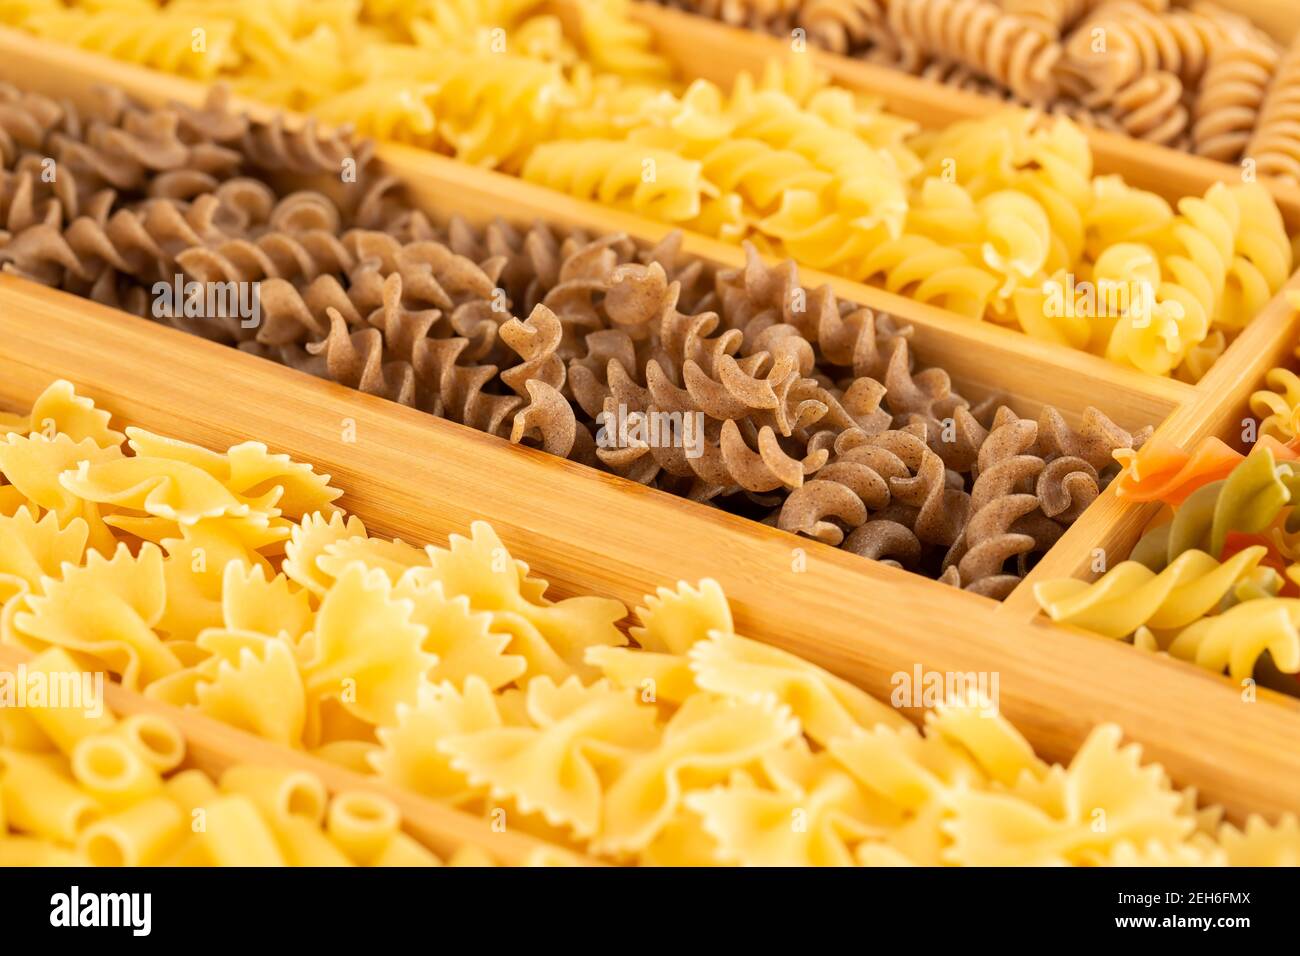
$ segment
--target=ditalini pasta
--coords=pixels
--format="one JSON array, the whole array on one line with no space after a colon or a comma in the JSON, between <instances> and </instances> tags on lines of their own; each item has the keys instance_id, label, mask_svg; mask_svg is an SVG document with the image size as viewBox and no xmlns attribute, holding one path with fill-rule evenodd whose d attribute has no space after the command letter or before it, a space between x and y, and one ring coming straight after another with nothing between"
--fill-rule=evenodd
<instances>
[{"instance_id":1,"label":"ditalini pasta","mask_svg":"<svg viewBox=\"0 0 1300 956\"><path fill-rule=\"evenodd\" d=\"M10 700L0 711L0 866L436 866L440 858L400 830L400 813L392 803L371 793L345 792L330 797L318 778L309 773L268 766L235 765L214 779L199 770L182 768L187 746L178 729L165 718L140 713L119 720L105 705L79 652L50 647L22 665L28 687L39 677L45 687L78 690L65 699L48 690L17 707ZM448 865L492 865L481 849L467 847L449 857ZM18 556L6 544L0 564Z\"/></svg>"},{"instance_id":2,"label":"ditalini pasta","mask_svg":"<svg viewBox=\"0 0 1300 956\"><path fill-rule=\"evenodd\" d=\"M737 634L724 594L711 580L662 588L637 609L630 632L617 627L627 608L600 596L548 599L546 587L483 522L439 548L377 538L333 504L340 493L327 477L251 441L220 453L135 428L115 431L106 415L58 381L27 415L8 418L0 515L0 579L7 589L0 640L36 652L37 667L106 672L129 688L379 777L404 788L619 863L776 865L1285 864L1300 860L1300 828L1292 817L1233 828L1172 783L1112 726L1097 726L1067 766L1049 766L984 698L948 699L915 728L898 711L801 658ZM178 767L184 744L166 724L131 732L124 721L39 709L0 709L0 861L33 863L91 862L343 863L432 862L432 856L399 834L396 810L366 794L326 795L310 776L256 767L231 769L217 782ZM186 828L202 810L204 832Z\"/></svg>"},{"instance_id":3,"label":"ditalini pasta","mask_svg":"<svg viewBox=\"0 0 1300 956\"><path fill-rule=\"evenodd\" d=\"M1110 453L1140 447L1147 431L1129 434L1092 408L1073 427L1052 407L1023 420L995 399L973 404L912 351L911 328L802 283L794 263L767 264L751 246L744 268L724 271L682 255L678 234L648 248L620 236L505 225L437 227L371 164L364 143L355 148L355 180L340 198L270 186L281 170L319 171L353 156L345 139L259 126L223 110L220 95L206 108L143 110L108 93L102 113L88 117L46 99L0 88L22 135L7 159L0 200L12 236L0 239L0 260L9 270L448 419L744 515L1000 599L1093 500L1117 470ZM888 281L906 285L922 261L936 271L916 291L957 307L979 293L978 277L1013 286L1026 260L1063 261L1064 247L1025 227L1037 206L1027 193L995 190L977 203L990 225L989 255L1000 271L996 281L941 243L951 189L936 181L924 220L937 239L905 236L868 254ZM258 289L256 320L237 309L189 309L175 276L187 282ZM846 147L841 180L855 194L870 194L871 180ZM42 181L38 157L50 147L68 170L54 184ZM1025 189L1054 196L1046 171L1023 172ZM1149 330L1124 328L1135 350ZM744 172L735 188L761 190ZM593 189L622 175L610 166Z\"/></svg>"},{"instance_id":4,"label":"ditalini pasta","mask_svg":"<svg viewBox=\"0 0 1300 956\"><path fill-rule=\"evenodd\" d=\"M785 4L704 0L661 0L699 14L783 36L962 88L1069 116L1086 125L1122 132L1136 138L1232 163L1251 156L1271 174L1295 177L1286 157L1296 151L1279 106L1265 107L1266 91L1277 105L1285 99L1286 80L1270 83L1282 52L1276 42L1242 15L1204 0L1187 4L1155 0L794 0Z\"/></svg>"},{"instance_id":5,"label":"ditalini pasta","mask_svg":"<svg viewBox=\"0 0 1300 956\"><path fill-rule=\"evenodd\" d=\"M830 85L798 55L756 77L741 75L728 90L706 81L681 83L619 0L581 0L570 36L538 0L260 7L215 0L64 5L52 1L7 7L11 21L34 32L174 71L228 78L241 93L521 176L529 181L863 281L978 319L986 319L1147 372L1196 381L1287 277L1293 257L1279 213L1266 188L1250 180L1173 203L1110 176L1094 176L1088 143L1069 115L1164 143L1194 142L1207 154L1230 159L1247 146L1255 105L1277 121L1253 136L1259 165L1286 165L1286 74L1264 91L1271 48L1244 20L1209 6L1166 11L1131 3L1062 3L1033 19L984 0L894 0L890 3L722 3L709 9L756 25L802 23L818 37L867 37L922 71L965 85L999 85L1037 103L1066 88L1082 90L1053 115L1014 110L923 135L867 97ZM165 41L119 42L144 10L161 36L178 17L209 23L212 45L178 51ZM1112 39L1114 54L1096 55L1087 40L1096 33ZM1186 89L1203 87L1206 92L1189 110ZM1084 18L1067 40L1060 32Z\"/></svg>"}]
</instances>

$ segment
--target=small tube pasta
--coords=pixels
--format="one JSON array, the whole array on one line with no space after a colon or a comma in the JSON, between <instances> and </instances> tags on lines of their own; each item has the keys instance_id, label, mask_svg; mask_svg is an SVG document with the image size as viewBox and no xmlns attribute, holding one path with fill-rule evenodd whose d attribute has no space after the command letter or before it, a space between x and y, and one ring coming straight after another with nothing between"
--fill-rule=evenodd
<instances>
[{"instance_id":1,"label":"small tube pasta","mask_svg":"<svg viewBox=\"0 0 1300 956\"><path fill-rule=\"evenodd\" d=\"M441 865L439 858L431 851L409 836L399 831L393 834L387 845L373 858L371 865L377 867L428 867Z\"/></svg>"},{"instance_id":2,"label":"small tube pasta","mask_svg":"<svg viewBox=\"0 0 1300 956\"><path fill-rule=\"evenodd\" d=\"M162 781L158 773L135 748L122 738L111 734L101 734L80 740L70 757L73 776L88 793L108 807L120 807L152 795L162 789Z\"/></svg>"},{"instance_id":3,"label":"small tube pasta","mask_svg":"<svg viewBox=\"0 0 1300 956\"><path fill-rule=\"evenodd\" d=\"M352 860L322 831L319 825L300 815L278 814L267 819L287 864L291 866L353 866Z\"/></svg>"},{"instance_id":4,"label":"small tube pasta","mask_svg":"<svg viewBox=\"0 0 1300 956\"><path fill-rule=\"evenodd\" d=\"M185 742L181 734L174 724L159 716L150 714L132 714L116 723L112 730L113 734L122 738L156 771L163 773L173 770L181 764L185 755Z\"/></svg>"},{"instance_id":5,"label":"small tube pasta","mask_svg":"<svg viewBox=\"0 0 1300 956\"><path fill-rule=\"evenodd\" d=\"M298 817L317 825L325 818L327 796L324 786L318 778L308 773L277 768L256 766L236 766L226 771L221 777L220 788L225 793L244 795L254 802L268 819Z\"/></svg>"},{"instance_id":6,"label":"small tube pasta","mask_svg":"<svg viewBox=\"0 0 1300 956\"><path fill-rule=\"evenodd\" d=\"M371 793L355 791L337 795L331 803L327 815L326 829L333 841L356 863L369 866L381 855L398 833L400 816L396 808L388 801Z\"/></svg>"},{"instance_id":7,"label":"small tube pasta","mask_svg":"<svg viewBox=\"0 0 1300 956\"><path fill-rule=\"evenodd\" d=\"M205 806L219 796L219 790L207 775L196 769L190 769L178 773L168 778L164 785L165 794L187 814L192 815L195 810Z\"/></svg>"},{"instance_id":8,"label":"small tube pasta","mask_svg":"<svg viewBox=\"0 0 1300 956\"><path fill-rule=\"evenodd\" d=\"M0 707L0 746L26 752L51 752L58 749L34 718L29 708Z\"/></svg>"},{"instance_id":9,"label":"small tube pasta","mask_svg":"<svg viewBox=\"0 0 1300 956\"><path fill-rule=\"evenodd\" d=\"M40 757L6 750L0 754L4 770L0 778L0 788L9 827L66 843L74 842L81 830L103 814L103 809L96 799L79 789L67 775Z\"/></svg>"},{"instance_id":10,"label":"small tube pasta","mask_svg":"<svg viewBox=\"0 0 1300 956\"><path fill-rule=\"evenodd\" d=\"M82 679L86 674L63 649L53 647L44 651L26 664L28 673L38 673L47 677L46 701L38 705L29 704L26 711L31 717L65 754L71 754L78 742L87 737L111 730L115 722L112 714L107 711L102 700L82 700L83 690L87 685Z\"/></svg>"},{"instance_id":11,"label":"small tube pasta","mask_svg":"<svg viewBox=\"0 0 1300 956\"><path fill-rule=\"evenodd\" d=\"M41 839L22 836L0 837L0 868L17 867L69 867L83 865L83 860L73 852Z\"/></svg>"},{"instance_id":12,"label":"small tube pasta","mask_svg":"<svg viewBox=\"0 0 1300 956\"><path fill-rule=\"evenodd\" d=\"M98 820L82 831L77 842L78 851L94 866L142 866L158 864L173 850L185 834L183 813L175 803L160 795L138 802Z\"/></svg>"},{"instance_id":13,"label":"small tube pasta","mask_svg":"<svg viewBox=\"0 0 1300 956\"><path fill-rule=\"evenodd\" d=\"M271 830L259 814L255 804L245 796L221 796L211 801L202 808L199 833L200 840L214 864L220 866L272 867L285 865L286 861Z\"/></svg>"}]
</instances>

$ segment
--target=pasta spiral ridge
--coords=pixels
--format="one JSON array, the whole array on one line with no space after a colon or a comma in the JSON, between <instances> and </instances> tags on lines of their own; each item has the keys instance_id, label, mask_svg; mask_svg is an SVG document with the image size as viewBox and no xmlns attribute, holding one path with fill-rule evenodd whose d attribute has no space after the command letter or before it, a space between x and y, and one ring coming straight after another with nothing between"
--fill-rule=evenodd
<instances>
[{"instance_id":1,"label":"pasta spiral ridge","mask_svg":"<svg viewBox=\"0 0 1300 956\"><path fill-rule=\"evenodd\" d=\"M1255 161L1259 172L1293 182L1300 182L1300 134L1296 131L1300 122L1300 44L1292 43L1279 60L1264 98L1254 130L1246 149L1246 155Z\"/></svg>"},{"instance_id":2,"label":"pasta spiral ridge","mask_svg":"<svg viewBox=\"0 0 1300 956\"><path fill-rule=\"evenodd\" d=\"M888 6L889 23L903 42L913 44L922 53L943 57L984 73L1029 102L1046 100L1055 94L1056 87L1054 69L1061 55L1061 47L1030 23L1004 11L987 0L891 0Z\"/></svg>"},{"instance_id":3,"label":"pasta spiral ridge","mask_svg":"<svg viewBox=\"0 0 1300 956\"><path fill-rule=\"evenodd\" d=\"M1035 588L1035 597L1053 620L1080 626L1112 638L1124 638L1134 633L1139 627L1176 628L1192 623L1210 611L1230 589L1259 563L1266 552L1261 546L1242 550L1222 563L1205 552L1193 549L1184 552L1157 574L1137 561L1126 561L1116 565L1093 584L1076 580L1040 583Z\"/></svg>"},{"instance_id":4,"label":"pasta spiral ridge","mask_svg":"<svg viewBox=\"0 0 1300 956\"><path fill-rule=\"evenodd\" d=\"M1271 80L1278 67L1278 53L1270 42L1244 37L1240 42L1215 50L1203 80L1194 111L1193 142L1195 153L1227 162L1237 162L1245 152L1260 115Z\"/></svg>"},{"instance_id":5,"label":"pasta spiral ridge","mask_svg":"<svg viewBox=\"0 0 1300 956\"><path fill-rule=\"evenodd\" d=\"M1212 49L1224 42L1223 25L1219 19L1196 10L1173 10L1159 16L1133 0L1115 0L1097 8L1066 45L1063 67L1068 70L1076 70L1088 76L1097 90L1108 93L1129 85L1140 76L1165 70L1174 75L1188 88L1197 88L1207 67ZM1096 30L1104 32L1107 47L1100 52L1092 47Z\"/></svg>"}]
</instances>

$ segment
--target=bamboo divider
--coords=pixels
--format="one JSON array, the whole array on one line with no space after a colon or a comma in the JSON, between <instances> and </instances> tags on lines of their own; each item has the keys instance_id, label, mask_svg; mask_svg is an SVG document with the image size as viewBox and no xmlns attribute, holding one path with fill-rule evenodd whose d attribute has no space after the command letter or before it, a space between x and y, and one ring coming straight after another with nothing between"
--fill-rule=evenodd
<instances>
[{"instance_id":1,"label":"bamboo divider","mask_svg":"<svg viewBox=\"0 0 1300 956\"><path fill-rule=\"evenodd\" d=\"M581 854L561 849L530 835L505 829L495 830L483 819L404 790L378 778L361 774L298 750L275 744L195 712L151 699L109 681L105 681L105 706L116 715L150 714L164 718L179 730L186 742L186 766L195 767L216 780L231 766L249 764L306 772L318 777L331 795L352 791L366 791L390 800L401 812L404 831L446 860L461 846L473 846L488 852L495 861L505 865L526 865L539 852L552 859L559 853L579 865L601 865ZM21 648L0 644L0 671L11 672L34 656Z\"/></svg>"},{"instance_id":2,"label":"bamboo divider","mask_svg":"<svg viewBox=\"0 0 1300 956\"><path fill-rule=\"evenodd\" d=\"M790 40L742 29L702 16L645 2L632 2L632 17L650 29L660 48L687 76L726 84L740 71L758 72L769 58L808 55L840 85L877 96L887 110L931 128L988 115L1014 104L906 74L894 68L815 49L810 44L805 53L794 53ZM1204 158L1109 131L1086 130L1097 173L1121 173L1129 183L1170 198L1200 194L1215 181L1241 181L1244 167ZM1300 187L1265 177L1261 179L1277 203L1291 232L1300 231ZM552 5L571 22L576 15L576 0L552 0Z\"/></svg>"},{"instance_id":3,"label":"bamboo divider","mask_svg":"<svg viewBox=\"0 0 1300 956\"><path fill-rule=\"evenodd\" d=\"M1063 629L1020 622L999 615L994 602L738 517L577 465L107 308L12 277L0 277L0 403L16 408L27 406L54 378L65 377L122 421L218 447L253 438L318 466L348 491L340 503L363 518L372 532L437 544L478 518L490 519L512 552L554 583L558 594L605 593L632 605L659 585L713 576L730 596L738 632L794 652L888 700L892 675L921 665L937 671L999 673L1001 709L1048 758L1067 760L1097 721L1116 721L1182 784L1195 783L1206 799L1223 803L1235 820L1252 811L1271 814L1300 810L1300 700L1261 691L1266 705L1245 704L1227 681L1191 665L1137 654L1130 648Z\"/></svg>"}]
</instances>

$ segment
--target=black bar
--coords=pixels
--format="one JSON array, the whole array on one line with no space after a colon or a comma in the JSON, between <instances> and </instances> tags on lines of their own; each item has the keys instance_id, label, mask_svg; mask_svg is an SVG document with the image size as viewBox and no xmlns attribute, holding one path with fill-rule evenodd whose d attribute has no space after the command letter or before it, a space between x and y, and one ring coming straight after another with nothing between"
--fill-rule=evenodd
<instances>
[{"instance_id":1,"label":"black bar","mask_svg":"<svg viewBox=\"0 0 1300 956\"><path fill-rule=\"evenodd\" d=\"M433 947L523 936L533 945L568 945L598 932L608 945L650 947L715 937L727 943L752 934L760 943L775 929L799 932L818 949L851 931L865 944L874 932L911 929L918 947L948 940L1071 941L1098 936L1183 939L1195 934L1225 943L1256 931L1295 933L1296 871L1251 869L1009 870L838 870L430 869L420 870L0 870L0 929L8 949L28 937L65 938L74 933L129 946L144 939L203 946L219 943L318 942L334 947L353 939L373 950L421 943ZM71 927L69 923L74 885L83 915L100 907L98 894L149 893L149 936L137 936L131 926ZM143 926L143 896L140 910L121 910L120 922Z\"/></svg>"}]
</instances>

